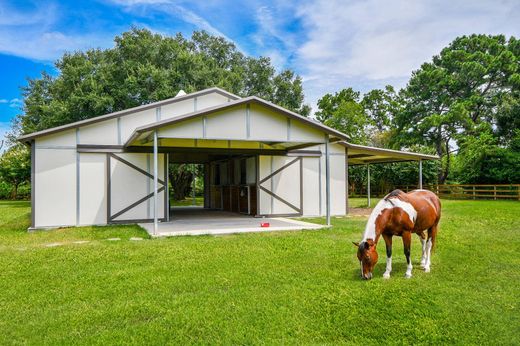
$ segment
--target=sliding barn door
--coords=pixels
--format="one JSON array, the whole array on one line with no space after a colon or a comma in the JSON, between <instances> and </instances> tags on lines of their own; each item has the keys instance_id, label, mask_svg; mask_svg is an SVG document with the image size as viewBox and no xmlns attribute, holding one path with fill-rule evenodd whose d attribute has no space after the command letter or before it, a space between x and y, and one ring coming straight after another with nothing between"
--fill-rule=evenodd
<instances>
[{"instance_id":1,"label":"sliding barn door","mask_svg":"<svg viewBox=\"0 0 520 346\"><path fill-rule=\"evenodd\" d=\"M107 192L108 197L107 210L108 219L106 223L118 223L149 222L153 221L154 215L153 211L154 201L153 168L153 154L139 153L109 153L107 156L107 173L108 177ZM158 165L159 169L158 180L158 188L159 194L158 202L158 213L159 217L162 221L166 221L168 206L167 195L167 167L165 158L166 154L160 154Z\"/></svg>"},{"instance_id":2,"label":"sliding barn door","mask_svg":"<svg viewBox=\"0 0 520 346\"><path fill-rule=\"evenodd\" d=\"M259 156L259 172L258 189L259 215L272 215L297 216L302 215L303 207L303 169L301 157L271 156Z\"/></svg>"}]
</instances>

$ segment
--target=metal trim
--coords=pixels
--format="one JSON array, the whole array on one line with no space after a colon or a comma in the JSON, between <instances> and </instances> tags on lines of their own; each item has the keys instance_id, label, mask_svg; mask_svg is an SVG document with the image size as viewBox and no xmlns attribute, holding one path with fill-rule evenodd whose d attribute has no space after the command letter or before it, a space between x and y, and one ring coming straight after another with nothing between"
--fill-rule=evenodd
<instances>
[{"instance_id":1,"label":"metal trim","mask_svg":"<svg viewBox=\"0 0 520 346\"><path fill-rule=\"evenodd\" d=\"M35 185L36 177L36 166L35 168L36 162L36 151L35 140L31 140L31 228L36 228L35 223L36 203L36 183Z\"/></svg>"},{"instance_id":2,"label":"metal trim","mask_svg":"<svg viewBox=\"0 0 520 346\"><path fill-rule=\"evenodd\" d=\"M153 192L126 207L116 213L112 215L111 216L111 221L116 218L140 204L149 199L155 195L155 192ZM166 188L163 186L157 190L158 194L164 190Z\"/></svg>"},{"instance_id":3,"label":"metal trim","mask_svg":"<svg viewBox=\"0 0 520 346\"><path fill-rule=\"evenodd\" d=\"M261 184L270 179L275 175L279 173L286 168L290 166L301 159L301 157L298 157L283 166L270 174L266 177L262 179L259 183L260 184ZM272 165L271 166L272 168Z\"/></svg>"},{"instance_id":4,"label":"metal trim","mask_svg":"<svg viewBox=\"0 0 520 346\"><path fill-rule=\"evenodd\" d=\"M118 140L118 144L121 145L122 143L122 138L121 121L121 117L118 117L117 120L117 130Z\"/></svg>"},{"instance_id":5,"label":"metal trim","mask_svg":"<svg viewBox=\"0 0 520 346\"><path fill-rule=\"evenodd\" d=\"M106 215L107 219L106 224L110 223L111 215L111 156L107 152L106 157L106 177L107 195L106 193L107 199L106 203L107 207L107 211Z\"/></svg>"},{"instance_id":6,"label":"metal trim","mask_svg":"<svg viewBox=\"0 0 520 346\"><path fill-rule=\"evenodd\" d=\"M251 122L250 115L250 106L248 103L246 106L246 138L248 138L248 140L251 136L251 130L250 126Z\"/></svg>"},{"instance_id":7,"label":"metal trim","mask_svg":"<svg viewBox=\"0 0 520 346\"><path fill-rule=\"evenodd\" d=\"M289 202L277 195L262 186L259 186L260 189L268 194L274 198L285 204L299 213L300 216L302 214L302 210L295 206L291 203Z\"/></svg>"},{"instance_id":8,"label":"metal trim","mask_svg":"<svg viewBox=\"0 0 520 346\"><path fill-rule=\"evenodd\" d=\"M143 174L152 179L154 179L153 175L147 172L139 167L124 159L112 153L108 153L110 156L119 161ZM165 185L165 183L163 180L159 179L158 180L160 184Z\"/></svg>"},{"instance_id":9,"label":"metal trim","mask_svg":"<svg viewBox=\"0 0 520 346\"><path fill-rule=\"evenodd\" d=\"M76 225L80 225L80 153L76 151ZM78 127L76 130L76 146L79 144L80 140L80 130Z\"/></svg>"},{"instance_id":10,"label":"metal trim","mask_svg":"<svg viewBox=\"0 0 520 346\"><path fill-rule=\"evenodd\" d=\"M164 168L163 166L164 172L165 189L164 198L164 216L169 222L169 179L168 175L169 165L169 154L163 154L163 162Z\"/></svg>"}]
</instances>

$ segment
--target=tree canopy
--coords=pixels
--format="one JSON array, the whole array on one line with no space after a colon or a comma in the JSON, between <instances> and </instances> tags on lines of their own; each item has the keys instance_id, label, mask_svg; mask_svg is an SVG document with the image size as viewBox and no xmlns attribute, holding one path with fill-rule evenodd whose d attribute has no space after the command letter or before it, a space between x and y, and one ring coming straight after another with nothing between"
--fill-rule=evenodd
<instances>
[{"instance_id":1,"label":"tree canopy","mask_svg":"<svg viewBox=\"0 0 520 346\"><path fill-rule=\"evenodd\" d=\"M58 73L56 77L43 73L41 78L31 79L23 90L24 98L23 114L18 118L17 130L26 133L40 130L173 97L181 89L188 93L216 86L242 96L256 95L306 116L311 109L305 105L301 78L288 69L277 73L269 58L263 57L257 58L246 56L237 49L234 44L221 37L213 36L203 31L194 32L190 40L179 34L171 37L154 34L148 30L135 28L115 38L115 47L108 49L94 49L64 54L55 64Z\"/></svg>"},{"instance_id":2,"label":"tree canopy","mask_svg":"<svg viewBox=\"0 0 520 346\"><path fill-rule=\"evenodd\" d=\"M448 180L469 183L511 183L520 181L515 171L520 171L518 164L519 151L516 144L520 139L520 41L513 37L507 39L502 35L472 35L457 38L437 55L414 72L405 88L397 92L390 86L362 94L348 87L334 94L326 94L318 102L318 118L329 125L347 133L354 143L390 147L395 149L412 148L435 153L442 158L442 167L438 172L437 180L442 184ZM453 154L457 153L456 171L452 172Z\"/></svg>"}]
</instances>

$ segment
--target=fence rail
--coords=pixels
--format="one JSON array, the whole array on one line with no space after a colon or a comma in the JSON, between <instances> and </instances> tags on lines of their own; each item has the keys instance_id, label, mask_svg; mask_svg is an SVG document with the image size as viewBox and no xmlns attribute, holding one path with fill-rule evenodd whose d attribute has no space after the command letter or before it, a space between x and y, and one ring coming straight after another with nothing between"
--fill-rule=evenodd
<instances>
[{"instance_id":1,"label":"fence rail","mask_svg":"<svg viewBox=\"0 0 520 346\"><path fill-rule=\"evenodd\" d=\"M481 184L477 185L467 184L445 184L443 185L425 185L423 188L433 191L441 198L452 199L486 199L501 200L505 199L514 200L520 200L520 184ZM407 185L405 186L396 186L400 189L407 192L417 188L417 186L411 185Z\"/></svg>"}]
</instances>

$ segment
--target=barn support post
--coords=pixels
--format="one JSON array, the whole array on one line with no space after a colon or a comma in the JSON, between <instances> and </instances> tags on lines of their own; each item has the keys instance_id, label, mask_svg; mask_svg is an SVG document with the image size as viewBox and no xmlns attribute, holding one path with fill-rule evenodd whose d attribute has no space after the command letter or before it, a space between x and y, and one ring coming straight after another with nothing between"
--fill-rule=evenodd
<instances>
[{"instance_id":1,"label":"barn support post","mask_svg":"<svg viewBox=\"0 0 520 346\"><path fill-rule=\"evenodd\" d=\"M348 152L348 148L345 148L345 152L346 170L345 182L346 184L346 213L348 216L349 204L349 175Z\"/></svg>"},{"instance_id":2,"label":"barn support post","mask_svg":"<svg viewBox=\"0 0 520 346\"><path fill-rule=\"evenodd\" d=\"M423 187L423 181L422 164L422 159L420 159L419 162L419 189L422 189Z\"/></svg>"},{"instance_id":3,"label":"barn support post","mask_svg":"<svg viewBox=\"0 0 520 346\"><path fill-rule=\"evenodd\" d=\"M325 166L326 174L326 221L328 226L332 225L331 224L331 212L330 208L331 204L330 191L330 157L329 140L328 135L326 135L325 142L325 152L326 156L325 159L326 168Z\"/></svg>"},{"instance_id":4,"label":"barn support post","mask_svg":"<svg viewBox=\"0 0 520 346\"><path fill-rule=\"evenodd\" d=\"M370 164L367 164L367 204L370 209L371 206L371 192L370 175Z\"/></svg>"},{"instance_id":5,"label":"barn support post","mask_svg":"<svg viewBox=\"0 0 520 346\"><path fill-rule=\"evenodd\" d=\"M153 168L154 198L154 206L153 210L154 214L154 235L156 235L158 230L158 143L157 130L155 130L153 137Z\"/></svg>"}]
</instances>

